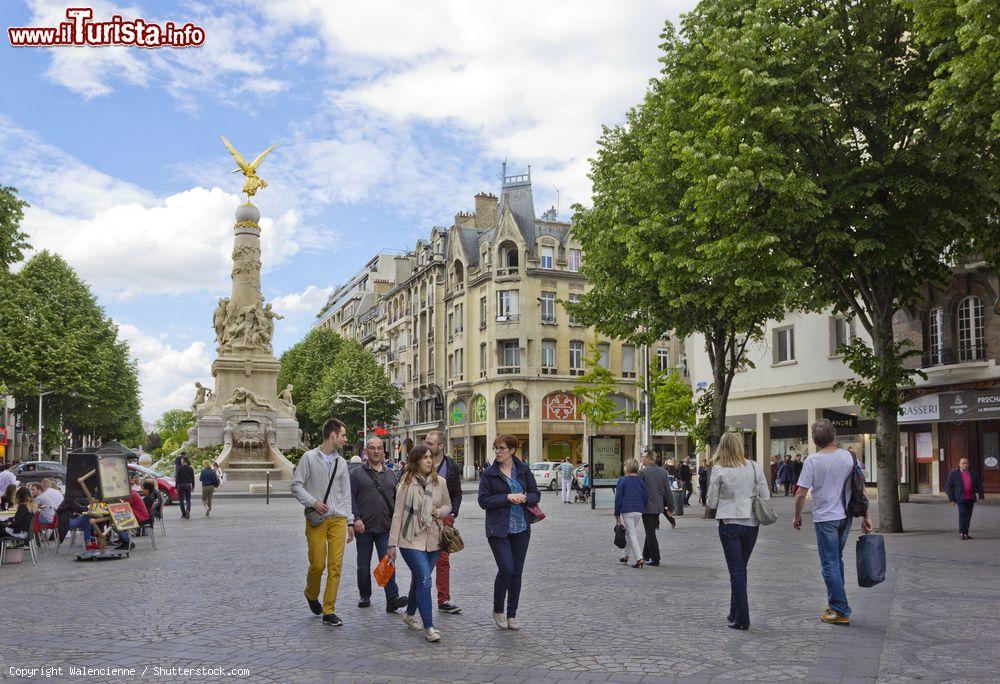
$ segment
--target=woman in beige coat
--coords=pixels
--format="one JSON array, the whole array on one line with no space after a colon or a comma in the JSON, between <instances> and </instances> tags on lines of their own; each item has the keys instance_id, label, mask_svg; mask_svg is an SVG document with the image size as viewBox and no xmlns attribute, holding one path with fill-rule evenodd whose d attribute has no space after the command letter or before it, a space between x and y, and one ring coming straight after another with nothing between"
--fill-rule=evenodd
<instances>
[{"instance_id":1,"label":"woman in beige coat","mask_svg":"<svg viewBox=\"0 0 1000 684\"><path fill-rule=\"evenodd\" d=\"M411 450L396 495L394 512L389 535L388 555L395 562L397 546L411 573L411 582L406 610L402 618L410 628L416 630L424 629L427 642L439 642L442 636L433 626L431 594L432 574L440 551L441 520L451 513L451 505L446 483L434 470L432 454L427 446L421 444ZM415 618L419 608L421 620Z\"/></svg>"}]
</instances>

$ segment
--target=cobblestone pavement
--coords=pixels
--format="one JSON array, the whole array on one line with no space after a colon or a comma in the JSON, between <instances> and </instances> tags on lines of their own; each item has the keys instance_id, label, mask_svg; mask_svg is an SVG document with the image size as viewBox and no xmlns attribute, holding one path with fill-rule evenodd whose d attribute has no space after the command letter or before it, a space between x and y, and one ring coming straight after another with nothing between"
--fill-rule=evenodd
<instances>
[{"instance_id":1,"label":"cobblestone pavement","mask_svg":"<svg viewBox=\"0 0 1000 684\"><path fill-rule=\"evenodd\" d=\"M43 552L37 567L27 564L0 567L5 621L0 636L0 679L25 680L15 668L64 667L62 680L70 680L68 667L136 668L135 677L102 671L76 680L115 681L155 681L224 681L219 672L168 674L153 668L246 668L252 681L296 682L755 681L996 681L1000 660L996 639L1000 631L1000 506L977 506L970 541L958 540L956 510L940 503L903 505L908 533L886 537L890 570L885 583L869 590L855 586L853 535L845 557L853 615L850 628L820 623L825 597L809 518L801 533L790 529L791 499L777 498L778 524L762 529L750 566L751 630L740 633L726 628L729 584L713 521L702 520L699 505L659 534L666 561L660 568L631 569L617 562L610 512L560 504L557 494L545 493L541 502L549 517L534 528L519 613L521 632L500 632L490 622L493 561L483 534L483 513L468 494L459 523L467 548L453 558L453 598L463 609L460 615L435 615L444 643L432 645L384 610L384 597L376 596L370 609L357 609L354 545L348 546L337 611L346 624L340 628L325 627L309 612L303 597L306 557L301 508L291 499L218 499L212 518L204 519L196 499L193 520L181 521L176 505L167 509L167 534L154 552L143 538L129 559L96 563L74 562L72 553ZM409 572L400 565L401 586L408 586Z\"/></svg>"}]
</instances>

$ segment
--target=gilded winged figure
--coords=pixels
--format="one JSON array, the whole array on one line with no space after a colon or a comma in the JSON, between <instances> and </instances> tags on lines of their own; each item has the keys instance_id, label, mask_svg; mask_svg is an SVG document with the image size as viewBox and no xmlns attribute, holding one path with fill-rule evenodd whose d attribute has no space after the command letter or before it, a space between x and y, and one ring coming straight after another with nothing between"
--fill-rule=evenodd
<instances>
[{"instance_id":1,"label":"gilded winged figure","mask_svg":"<svg viewBox=\"0 0 1000 684\"><path fill-rule=\"evenodd\" d=\"M267 182L257 176L257 168L261 162L276 146L272 145L255 158L253 162L247 163L245 159L232 145L224 136L221 136L224 144L235 160L238 166L232 173L242 172L245 177L245 181L243 186L242 191L248 198L252 198L257 191L267 187Z\"/></svg>"}]
</instances>

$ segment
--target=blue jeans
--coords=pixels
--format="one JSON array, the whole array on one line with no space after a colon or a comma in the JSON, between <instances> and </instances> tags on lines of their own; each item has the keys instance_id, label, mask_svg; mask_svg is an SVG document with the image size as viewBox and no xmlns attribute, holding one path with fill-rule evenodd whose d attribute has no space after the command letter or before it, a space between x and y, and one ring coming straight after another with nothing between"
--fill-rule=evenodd
<instances>
[{"instance_id":1,"label":"blue jeans","mask_svg":"<svg viewBox=\"0 0 1000 684\"><path fill-rule=\"evenodd\" d=\"M68 528L71 530L80 529L83 531L85 542L89 544L92 540L92 535L93 533L90 518L82 515L72 518L69 522Z\"/></svg>"},{"instance_id":2,"label":"blue jeans","mask_svg":"<svg viewBox=\"0 0 1000 684\"><path fill-rule=\"evenodd\" d=\"M823 578L827 589L829 607L846 617L851 616L851 610L848 604L846 593L844 567L842 554L850 533L851 523L850 517L838 520L814 523Z\"/></svg>"},{"instance_id":3,"label":"blue jeans","mask_svg":"<svg viewBox=\"0 0 1000 684\"><path fill-rule=\"evenodd\" d=\"M494 603L493 612L498 613L505 613L507 617L516 617L522 581L522 573L530 539L530 527L522 533L509 534L505 537L489 537L488 541L494 556L498 569L494 584ZM504 605L506 598L506 612Z\"/></svg>"},{"instance_id":4,"label":"blue jeans","mask_svg":"<svg viewBox=\"0 0 1000 684\"><path fill-rule=\"evenodd\" d=\"M433 627L433 619L431 595L432 573L435 567L439 553L439 551L424 551L415 549L399 548L398 550L411 572L411 583L408 596L408 603L405 611L407 615L415 615L419 611L424 628Z\"/></svg>"},{"instance_id":5,"label":"blue jeans","mask_svg":"<svg viewBox=\"0 0 1000 684\"><path fill-rule=\"evenodd\" d=\"M356 535L357 553L357 578L360 597L364 599L370 599L372 592L371 555L374 548L377 552L378 560L386 555L388 543L388 533L366 533ZM385 592L387 600L394 598L400 593L394 575L385 586Z\"/></svg>"},{"instance_id":6,"label":"blue jeans","mask_svg":"<svg viewBox=\"0 0 1000 684\"><path fill-rule=\"evenodd\" d=\"M747 589L747 566L758 536L759 527L719 522L719 535L730 577L731 591L730 609L728 618L737 624L750 625Z\"/></svg>"}]
</instances>

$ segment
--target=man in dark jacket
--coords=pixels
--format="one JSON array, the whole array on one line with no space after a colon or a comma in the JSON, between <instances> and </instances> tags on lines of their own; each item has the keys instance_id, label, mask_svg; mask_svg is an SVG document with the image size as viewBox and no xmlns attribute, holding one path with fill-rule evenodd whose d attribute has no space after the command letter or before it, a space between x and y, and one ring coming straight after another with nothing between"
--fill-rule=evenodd
<instances>
[{"instance_id":1,"label":"man in dark jacket","mask_svg":"<svg viewBox=\"0 0 1000 684\"><path fill-rule=\"evenodd\" d=\"M685 460L680 460L678 468L678 479L680 480L682 489L685 493L684 500L684 505L686 506L690 505L690 499L693 493L692 476L692 471L687 461Z\"/></svg>"},{"instance_id":2,"label":"man in dark jacket","mask_svg":"<svg viewBox=\"0 0 1000 684\"><path fill-rule=\"evenodd\" d=\"M394 472L385 467L384 441L374 436L366 443L367 462L350 473L351 496L354 519L355 538L357 543L357 577L360 599L358 606L363 608L371 606L371 555L374 547L380 560L386 555L390 528L394 509L397 478ZM407 604L407 598L400 596L394 575L385 586L386 612L394 612Z\"/></svg>"},{"instance_id":3,"label":"man in dark jacket","mask_svg":"<svg viewBox=\"0 0 1000 684\"><path fill-rule=\"evenodd\" d=\"M443 431L435 430L428 433L423 442L431 451L435 470L440 476L445 478L452 507L451 514L442 520L443 525L453 526L454 520L458 515L462 499L462 481L461 468L449 457L445 454L445 436ZM451 602L450 587L450 567L449 554L442 550L439 555L436 566L436 585L438 609L443 612L455 614L460 612L460 608Z\"/></svg>"},{"instance_id":4,"label":"man in dark jacket","mask_svg":"<svg viewBox=\"0 0 1000 684\"><path fill-rule=\"evenodd\" d=\"M643 556L647 565L660 566L661 557L656 532L659 526L659 516L667 511L673 511L672 498L668 482L667 473L662 467L655 465L655 454L651 451L646 451L642 458L642 467L638 473L645 485L647 498L642 520L645 533Z\"/></svg>"},{"instance_id":5,"label":"man in dark jacket","mask_svg":"<svg viewBox=\"0 0 1000 684\"><path fill-rule=\"evenodd\" d=\"M977 493L981 501L985 498L984 488L981 479L978 474L969 470L969 462L966 457L959 460L959 468L950 472L945 488L949 501L958 508L959 516L960 539L965 540L972 539L969 533L969 527Z\"/></svg>"},{"instance_id":6,"label":"man in dark jacket","mask_svg":"<svg viewBox=\"0 0 1000 684\"><path fill-rule=\"evenodd\" d=\"M190 519L191 497L195 482L195 478L194 471L191 465L188 457L185 455L180 457L180 463L177 468L175 474L175 483L179 496L179 503L183 519Z\"/></svg>"}]
</instances>

